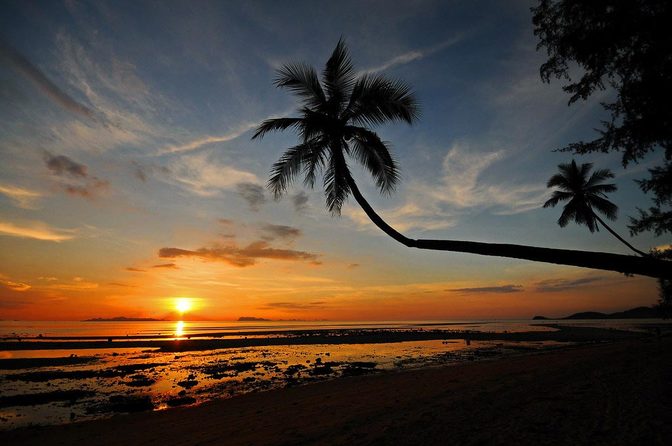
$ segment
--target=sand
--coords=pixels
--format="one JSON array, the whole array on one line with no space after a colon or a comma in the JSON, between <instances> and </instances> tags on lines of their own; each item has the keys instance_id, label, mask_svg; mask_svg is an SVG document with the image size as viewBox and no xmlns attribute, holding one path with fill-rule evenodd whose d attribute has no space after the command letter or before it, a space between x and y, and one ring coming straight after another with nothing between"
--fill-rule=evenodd
<instances>
[{"instance_id":1,"label":"sand","mask_svg":"<svg viewBox=\"0 0 672 446\"><path fill-rule=\"evenodd\" d=\"M546 444L663 445L672 444L672 338L631 340L459 365L347 378L322 383L253 394L203 404L199 406L121 416L109 419L58 426L22 429L0 433L0 443L7 445L319 445L345 444L406 445Z\"/></svg>"}]
</instances>

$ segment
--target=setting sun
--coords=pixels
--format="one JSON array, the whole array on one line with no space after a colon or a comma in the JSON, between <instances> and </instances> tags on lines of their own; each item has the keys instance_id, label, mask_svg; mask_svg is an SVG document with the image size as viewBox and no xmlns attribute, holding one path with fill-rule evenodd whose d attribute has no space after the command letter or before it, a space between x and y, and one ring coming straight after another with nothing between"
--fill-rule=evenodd
<instances>
[{"instance_id":1,"label":"setting sun","mask_svg":"<svg viewBox=\"0 0 672 446\"><path fill-rule=\"evenodd\" d=\"M183 314L187 312L192 308L192 304L191 299L187 298L178 298L175 303L175 307L177 311L181 314Z\"/></svg>"}]
</instances>

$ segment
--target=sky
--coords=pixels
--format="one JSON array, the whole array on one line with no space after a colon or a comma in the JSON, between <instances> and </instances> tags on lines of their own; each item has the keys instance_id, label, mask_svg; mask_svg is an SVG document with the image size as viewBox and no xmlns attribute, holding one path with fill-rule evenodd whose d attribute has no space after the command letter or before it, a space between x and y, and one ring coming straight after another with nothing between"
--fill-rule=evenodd
<instances>
[{"instance_id":1,"label":"sky","mask_svg":"<svg viewBox=\"0 0 672 446\"><path fill-rule=\"evenodd\" d=\"M306 189L300 180L278 201L265 188L270 166L297 140L293 133L276 133L252 142L253 129L264 119L295 114L297 99L273 86L276 68L287 62L306 62L320 70L343 35L357 69L403 80L412 86L421 105L421 118L412 126L396 123L374 129L390 145L401 166L402 182L393 195L380 197L370 176L358 168L353 169L361 191L383 218L410 237L498 242L629 254L629 250L604 230L592 235L585 227L556 225L561 209L542 209L550 194L545 181L573 156L553 150L572 142L592 138L605 113L598 104L614 93L606 91L570 107L561 82L542 83L538 70L546 54L537 51L528 1L247 1L243 2L53 1L0 1L0 304L0 319L76 320L92 317L175 317L177 298L188 299L190 319L232 320L244 316L284 319L370 320L528 318L538 314L560 316L585 310L616 311L657 302L656 280L587 269L457 253L422 251L403 247L376 228L351 197L339 218L328 214L321 188ZM595 154L575 159L613 170L619 190L609 197L621 210L612 228L628 238L627 217L650 202L633 181L645 175L647 162L622 168L617 154ZM629 240L642 251L663 243L650 233Z\"/></svg>"}]
</instances>

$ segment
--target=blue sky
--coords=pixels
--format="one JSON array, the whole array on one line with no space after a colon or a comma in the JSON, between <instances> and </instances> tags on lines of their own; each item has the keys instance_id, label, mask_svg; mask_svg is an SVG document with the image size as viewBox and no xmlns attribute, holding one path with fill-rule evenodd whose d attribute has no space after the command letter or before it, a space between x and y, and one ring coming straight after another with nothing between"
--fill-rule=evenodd
<instances>
[{"instance_id":1,"label":"blue sky","mask_svg":"<svg viewBox=\"0 0 672 446\"><path fill-rule=\"evenodd\" d=\"M302 61L321 68L341 35L347 40L356 68L402 79L414 87L423 111L419 122L411 127L397 124L376 129L393 147L402 169L403 183L391 197L377 196L372 180L356 168L359 187L377 210L394 226L412 236L511 243L628 253L627 249L605 231L592 235L585 227L557 227L560 209L541 209L549 194L544 182L572 155L552 151L574 141L591 138L604 113L598 105L610 92L569 108L560 83L542 84L538 72L545 55L536 51L528 2L372 1L334 2L78 2L3 1L0 16L0 274L5 312L12 316L51 314L60 302L98 315L119 312L156 315L163 299L187 295L201 300L201 309L229 318L243 311L287 317L370 318L385 304L390 317L406 313L419 317L528 316L540 306L551 311L622 308L656 302L655 281L571 268L451 253L416 252L397 245L374 227L351 199L339 219L326 212L321 189L305 190L299 183L277 203L263 188L271 165L296 139L291 133L270 135L261 141L250 141L253 127L267 117L291 115L297 103L291 95L273 87L274 70L285 62ZM623 170L614 154L576 158L614 169L619 190L610 197L621 209L613 228L626 236L627 216L649 203L632 180L642 176L646 163ZM663 243L645 234L631 241L642 250ZM548 280L570 285L558 293L543 294ZM457 296L454 290L467 289L473 302ZM614 299L607 298L615 285L621 290ZM532 296L544 302L534 305L523 300ZM434 294L431 303L416 296ZM72 318L89 313L71 310Z\"/></svg>"}]
</instances>

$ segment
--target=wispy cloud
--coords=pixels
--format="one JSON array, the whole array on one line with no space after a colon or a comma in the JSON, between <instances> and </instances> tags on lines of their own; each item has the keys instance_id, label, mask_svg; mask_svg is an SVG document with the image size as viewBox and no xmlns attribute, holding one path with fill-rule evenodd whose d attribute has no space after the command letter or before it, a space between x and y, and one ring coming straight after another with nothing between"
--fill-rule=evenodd
<instances>
[{"instance_id":1,"label":"wispy cloud","mask_svg":"<svg viewBox=\"0 0 672 446\"><path fill-rule=\"evenodd\" d=\"M259 308L265 310L277 309L288 310L296 310L319 309L326 307L326 303L322 301L314 301L306 303L296 302L270 302Z\"/></svg>"},{"instance_id":2,"label":"wispy cloud","mask_svg":"<svg viewBox=\"0 0 672 446\"><path fill-rule=\"evenodd\" d=\"M545 184L519 184L508 182L500 182L494 183L485 176L487 169L506 158L507 152L502 150L486 153L473 149L460 143L456 143L448 151L443 160L443 175L440 185L432 184L414 183L412 187L427 196L458 209L478 207L483 208L493 208L493 213L509 215L527 211L540 207L547 193Z\"/></svg>"},{"instance_id":3,"label":"wispy cloud","mask_svg":"<svg viewBox=\"0 0 672 446\"><path fill-rule=\"evenodd\" d=\"M146 272L146 270L135 267L126 267L125 270L129 272Z\"/></svg>"},{"instance_id":4,"label":"wispy cloud","mask_svg":"<svg viewBox=\"0 0 672 446\"><path fill-rule=\"evenodd\" d=\"M179 269L177 265L174 263L166 263L162 264L157 264L152 266L152 268L169 269Z\"/></svg>"},{"instance_id":5,"label":"wispy cloud","mask_svg":"<svg viewBox=\"0 0 672 446\"><path fill-rule=\"evenodd\" d=\"M63 281L53 282L43 286L43 288L48 289L60 290L69 291L85 291L99 288L99 283L89 281L84 279L80 277L76 277L69 281Z\"/></svg>"},{"instance_id":6,"label":"wispy cloud","mask_svg":"<svg viewBox=\"0 0 672 446\"><path fill-rule=\"evenodd\" d=\"M303 212L308 206L309 197L307 193L302 190L291 197L295 212Z\"/></svg>"},{"instance_id":7,"label":"wispy cloud","mask_svg":"<svg viewBox=\"0 0 672 446\"><path fill-rule=\"evenodd\" d=\"M4 275L0 275L0 285L8 289L15 291L21 292L26 291L32 288L31 285L21 282L14 281L9 279Z\"/></svg>"},{"instance_id":8,"label":"wispy cloud","mask_svg":"<svg viewBox=\"0 0 672 446\"><path fill-rule=\"evenodd\" d=\"M107 181L88 174L87 166L79 163L64 155L54 155L45 151L45 162L48 169L54 175L63 178L67 178L67 182L60 184L68 194L80 196L86 198L94 198L102 191L108 188L109 184Z\"/></svg>"},{"instance_id":9,"label":"wispy cloud","mask_svg":"<svg viewBox=\"0 0 672 446\"><path fill-rule=\"evenodd\" d=\"M463 34L459 34L451 38L430 47L419 49L415 49L398 55L391 58L377 66L363 70L362 73L375 73L389 69L400 65L404 65L430 56L456 44L463 40L464 36Z\"/></svg>"},{"instance_id":10,"label":"wispy cloud","mask_svg":"<svg viewBox=\"0 0 672 446\"><path fill-rule=\"evenodd\" d=\"M509 284L509 285L482 287L461 288L453 289L447 289L447 291L458 293L469 294L492 293L499 293L504 294L520 292L525 291L522 285Z\"/></svg>"},{"instance_id":11,"label":"wispy cloud","mask_svg":"<svg viewBox=\"0 0 672 446\"><path fill-rule=\"evenodd\" d=\"M82 117L90 119L94 119L94 112L89 108L76 101L55 84L40 70L25 57L0 39L0 58L5 60L10 66L30 81L45 95L55 103L67 110Z\"/></svg>"},{"instance_id":12,"label":"wispy cloud","mask_svg":"<svg viewBox=\"0 0 672 446\"><path fill-rule=\"evenodd\" d=\"M285 225L268 224L264 224L261 228L263 234L262 238L265 240L270 241L277 239L293 240L294 239L301 236L302 234L301 230L297 228Z\"/></svg>"},{"instance_id":13,"label":"wispy cloud","mask_svg":"<svg viewBox=\"0 0 672 446\"><path fill-rule=\"evenodd\" d=\"M259 211L260 207L266 202L265 190L262 185L251 183L240 183L236 185L236 190L239 195L248 203L250 210L255 211Z\"/></svg>"},{"instance_id":14,"label":"wispy cloud","mask_svg":"<svg viewBox=\"0 0 672 446\"><path fill-rule=\"evenodd\" d=\"M258 259L267 259L293 261L307 261L313 263L318 263L318 255L313 253L288 249L280 249L271 247L267 241L255 241L244 247L239 247L235 245L206 247L195 250L188 250L177 248L160 248L158 257L165 258L191 257L214 261L221 261L237 267L245 267L255 265Z\"/></svg>"},{"instance_id":15,"label":"wispy cloud","mask_svg":"<svg viewBox=\"0 0 672 446\"><path fill-rule=\"evenodd\" d=\"M221 163L208 154L200 153L189 156L179 157L170 164L168 174L161 176L168 181L181 186L190 192L202 196L217 196L221 191L235 189L240 184L255 184L260 181L255 174L237 168L231 165Z\"/></svg>"},{"instance_id":16,"label":"wispy cloud","mask_svg":"<svg viewBox=\"0 0 672 446\"><path fill-rule=\"evenodd\" d=\"M393 208L381 209L377 212L396 229L400 231L417 230L431 230L446 229L454 227L458 222L457 216L447 212L438 206L438 201L423 198L422 206L416 204L417 199L409 200L404 204ZM343 210L343 215L349 218L353 221L361 228L365 228L378 231L364 211L360 207L348 204Z\"/></svg>"},{"instance_id":17,"label":"wispy cloud","mask_svg":"<svg viewBox=\"0 0 672 446\"><path fill-rule=\"evenodd\" d=\"M0 184L0 193L6 196L19 207L25 209L35 209L37 201L43 196L41 193L34 191L14 186Z\"/></svg>"},{"instance_id":18,"label":"wispy cloud","mask_svg":"<svg viewBox=\"0 0 672 446\"><path fill-rule=\"evenodd\" d=\"M157 152L157 155L161 155L181 153L192 151L207 145L235 140L252 129L258 126L260 121L258 122L247 122L240 125L229 133L217 136L206 136L178 145L169 146L161 149Z\"/></svg>"},{"instance_id":19,"label":"wispy cloud","mask_svg":"<svg viewBox=\"0 0 672 446\"><path fill-rule=\"evenodd\" d=\"M68 175L74 177L79 177L84 178L88 176L87 172L87 168L85 165L78 163L66 156L62 155L52 155L51 153L47 152L45 156L45 162L47 167L53 174L61 176Z\"/></svg>"},{"instance_id":20,"label":"wispy cloud","mask_svg":"<svg viewBox=\"0 0 672 446\"><path fill-rule=\"evenodd\" d=\"M0 221L0 235L4 235L8 236L46 241L59 242L69 240L75 238L75 230L59 229L53 228L42 222L24 222L20 227L10 222L6 222Z\"/></svg>"},{"instance_id":21,"label":"wispy cloud","mask_svg":"<svg viewBox=\"0 0 672 446\"><path fill-rule=\"evenodd\" d=\"M597 276L587 277L576 279L551 279L538 282L534 285L537 292L558 292L570 290L583 287L605 280L605 277Z\"/></svg>"}]
</instances>

